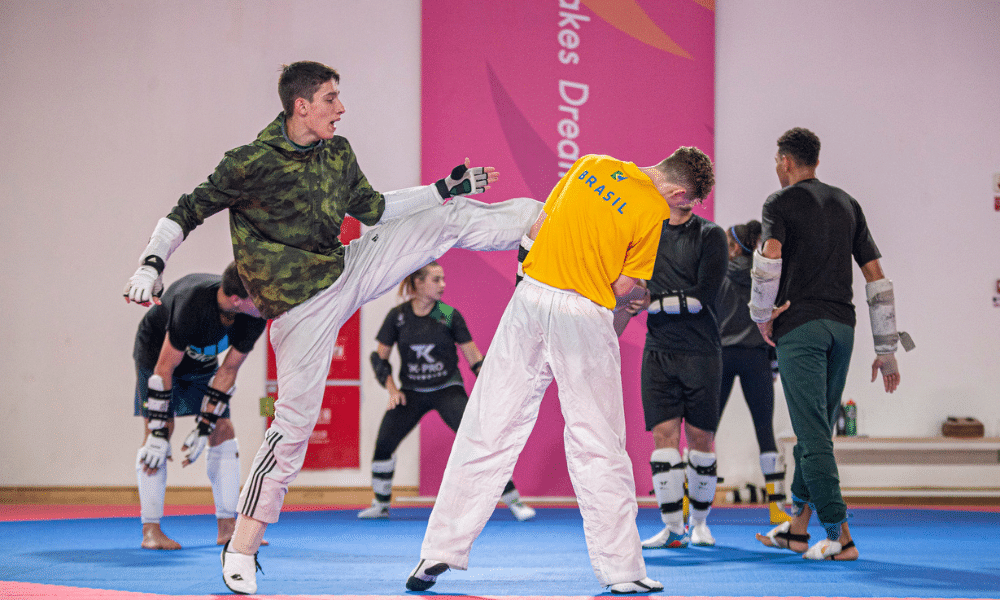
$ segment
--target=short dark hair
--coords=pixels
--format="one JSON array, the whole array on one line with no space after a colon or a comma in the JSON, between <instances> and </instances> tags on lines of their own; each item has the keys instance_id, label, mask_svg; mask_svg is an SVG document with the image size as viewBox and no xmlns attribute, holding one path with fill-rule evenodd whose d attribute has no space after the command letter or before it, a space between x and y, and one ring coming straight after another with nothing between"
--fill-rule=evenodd
<instances>
[{"instance_id":1,"label":"short dark hair","mask_svg":"<svg viewBox=\"0 0 1000 600\"><path fill-rule=\"evenodd\" d=\"M279 95L286 117L290 117L294 111L295 100L300 97L312 102L313 96L322 84L331 80L339 83L340 77L336 70L317 62L309 61L300 61L288 65L284 65L279 80Z\"/></svg>"},{"instance_id":2,"label":"short dark hair","mask_svg":"<svg viewBox=\"0 0 1000 600\"><path fill-rule=\"evenodd\" d=\"M222 276L222 288L223 292L227 297L234 295L242 299L246 299L249 295L240 276L235 262L231 262L226 268Z\"/></svg>"},{"instance_id":3,"label":"short dark hair","mask_svg":"<svg viewBox=\"0 0 1000 600\"><path fill-rule=\"evenodd\" d=\"M805 128L796 127L785 132L777 141L778 153L789 156L802 166L807 167L817 166L821 144L817 135Z\"/></svg>"},{"instance_id":4,"label":"short dark hair","mask_svg":"<svg viewBox=\"0 0 1000 600\"><path fill-rule=\"evenodd\" d=\"M684 188L692 198L700 200L706 198L714 186L715 181L712 162L707 155L696 147L685 146L679 148L670 156L656 166L671 182Z\"/></svg>"}]
</instances>

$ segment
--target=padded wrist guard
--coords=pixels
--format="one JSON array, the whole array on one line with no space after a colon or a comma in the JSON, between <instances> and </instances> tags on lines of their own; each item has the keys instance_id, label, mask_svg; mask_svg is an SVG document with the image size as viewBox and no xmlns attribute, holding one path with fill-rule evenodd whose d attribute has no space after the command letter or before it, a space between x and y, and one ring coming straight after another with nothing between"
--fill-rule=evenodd
<instances>
[{"instance_id":1,"label":"padded wrist guard","mask_svg":"<svg viewBox=\"0 0 1000 600\"><path fill-rule=\"evenodd\" d=\"M202 408L198 420L198 429L199 435L210 435L215 429L217 421L225 411L231 398L231 393L226 393L215 389L209 386L203 399Z\"/></svg>"},{"instance_id":2,"label":"padded wrist guard","mask_svg":"<svg viewBox=\"0 0 1000 600\"><path fill-rule=\"evenodd\" d=\"M877 354L888 354L896 352L899 338L896 323L893 285L889 279L882 279L866 283L866 293L875 350Z\"/></svg>"},{"instance_id":3,"label":"padded wrist guard","mask_svg":"<svg viewBox=\"0 0 1000 600\"><path fill-rule=\"evenodd\" d=\"M158 273L162 273L166 261L182 242L184 238L183 231L179 224L169 218L160 218L151 236L148 244L141 255L139 260L140 264L154 267Z\"/></svg>"},{"instance_id":4,"label":"padded wrist guard","mask_svg":"<svg viewBox=\"0 0 1000 600\"><path fill-rule=\"evenodd\" d=\"M170 402L172 395L170 390L163 391L165 386L161 377L157 375L151 375L147 383L147 398L146 405L149 430L158 437L166 438L167 422L171 419ZM162 430L161 434L157 434L158 430Z\"/></svg>"},{"instance_id":5,"label":"padded wrist guard","mask_svg":"<svg viewBox=\"0 0 1000 600\"><path fill-rule=\"evenodd\" d=\"M374 371L375 376L378 382L382 387L386 387L386 381L392 374L392 369L391 365L387 360L380 357L377 352L372 352L370 356L371 363Z\"/></svg>"},{"instance_id":6,"label":"padded wrist guard","mask_svg":"<svg viewBox=\"0 0 1000 600\"><path fill-rule=\"evenodd\" d=\"M684 291L674 291L663 294L659 294L651 296L651 300L647 311L652 314L663 312L667 314L677 314L686 315L699 313L702 307L701 303L697 298L687 296Z\"/></svg>"},{"instance_id":7,"label":"padded wrist guard","mask_svg":"<svg viewBox=\"0 0 1000 600\"><path fill-rule=\"evenodd\" d=\"M751 272L752 285L749 306L751 318L755 323L765 323L771 320L775 302L778 292L782 267L782 259L770 259L763 256L759 250L755 250Z\"/></svg>"}]
</instances>

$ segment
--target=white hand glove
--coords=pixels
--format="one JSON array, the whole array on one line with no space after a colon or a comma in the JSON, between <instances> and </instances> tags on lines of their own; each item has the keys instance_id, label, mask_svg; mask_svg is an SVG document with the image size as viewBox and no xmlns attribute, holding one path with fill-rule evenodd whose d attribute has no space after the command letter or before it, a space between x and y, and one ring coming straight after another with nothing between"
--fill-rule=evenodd
<instances>
[{"instance_id":1,"label":"white hand glove","mask_svg":"<svg viewBox=\"0 0 1000 600\"><path fill-rule=\"evenodd\" d=\"M182 451L186 448L188 452L182 466L186 466L195 462L207 445L209 436L201 433L203 428L196 427L186 438L183 444Z\"/></svg>"},{"instance_id":2,"label":"white hand glove","mask_svg":"<svg viewBox=\"0 0 1000 600\"><path fill-rule=\"evenodd\" d=\"M454 168L449 176L436 182L436 186L441 196L445 199L462 195L483 193L489 186L491 173L495 171L492 167L470 167L470 162L467 158L465 163ZM497 179L494 174L493 180Z\"/></svg>"},{"instance_id":3,"label":"white hand glove","mask_svg":"<svg viewBox=\"0 0 1000 600\"><path fill-rule=\"evenodd\" d=\"M169 440L149 434L144 446L140 449L139 456L139 461L144 464L149 468L155 470L164 465L168 455L170 454L170 444Z\"/></svg>"},{"instance_id":4,"label":"white hand glove","mask_svg":"<svg viewBox=\"0 0 1000 600\"><path fill-rule=\"evenodd\" d=\"M161 275L153 266L147 265L143 265L138 268L133 276L128 280L123 293L126 299L144 306L148 306L151 302L156 301L162 293L164 288Z\"/></svg>"}]
</instances>

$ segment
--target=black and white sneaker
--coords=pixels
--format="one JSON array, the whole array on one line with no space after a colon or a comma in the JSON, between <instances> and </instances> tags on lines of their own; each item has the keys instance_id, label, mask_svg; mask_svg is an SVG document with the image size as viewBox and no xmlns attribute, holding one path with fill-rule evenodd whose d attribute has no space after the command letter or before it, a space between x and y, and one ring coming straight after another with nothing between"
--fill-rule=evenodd
<instances>
[{"instance_id":1,"label":"black and white sneaker","mask_svg":"<svg viewBox=\"0 0 1000 600\"><path fill-rule=\"evenodd\" d=\"M650 593L663 591L663 585L659 582L645 577L637 581L617 583L610 586L610 591L615 594Z\"/></svg>"},{"instance_id":2,"label":"black and white sneaker","mask_svg":"<svg viewBox=\"0 0 1000 600\"><path fill-rule=\"evenodd\" d=\"M436 577L449 569L449 566L443 562L427 559L421 559L417 566L411 573L406 583L406 588L411 591L424 591L432 587L436 580Z\"/></svg>"},{"instance_id":3,"label":"black and white sneaker","mask_svg":"<svg viewBox=\"0 0 1000 600\"><path fill-rule=\"evenodd\" d=\"M239 594L256 594L257 587L255 574L258 569L263 573L257 558L257 554L252 555L239 554L228 550L230 542L227 541L221 553L221 559L224 583L233 592Z\"/></svg>"},{"instance_id":4,"label":"black and white sneaker","mask_svg":"<svg viewBox=\"0 0 1000 600\"><path fill-rule=\"evenodd\" d=\"M389 518L389 512L390 504L381 502L377 500L373 500L371 506L359 512L357 516L360 519L385 519Z\"/></svg>"}]
</instances>

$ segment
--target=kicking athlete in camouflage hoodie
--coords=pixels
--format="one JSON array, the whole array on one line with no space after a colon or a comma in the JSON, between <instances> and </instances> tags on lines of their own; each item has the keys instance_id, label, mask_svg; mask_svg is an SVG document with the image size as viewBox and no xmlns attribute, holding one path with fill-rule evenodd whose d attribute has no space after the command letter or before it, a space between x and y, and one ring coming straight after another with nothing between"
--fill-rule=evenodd
<instances>
[{"instance_id":1,"label":"kicking athlete in camouflage hoodie","mask_svg":"<svg viewBox=\"0 0 1000 600\"><path fill-rule=\"evenodd\" d=\"M444 205L447 198L482 192L499 177L492 168L469 168L468 160L435 184L383 193L374 191L361 171L347 140L333 134L345 109L339 98L339 74L320 63L300 62L285 67L278 84L284 110L252 143L228 152L208 180L180 200L167 217L160 220L140 258L141 265L126 286L125 298L143 305L158 301L164 264L186 235L213 214L228 208L235 259L257 309L272 322L270 336L276 352L279 395L275 403L275 414L242 492L236 532L223 552L223 574L229 588L240 593L255 593L255 555L267 524L277 521L287 487L300 471L310 433L318 417L327 373L339 328L360 306L390 290L407 275L454 247L476 250L513 250L540 212L541 203L524 197L490 205L460 197ZM345 213L374 228L346 247L337 240Z\"/></svg>"}]
</instances>

